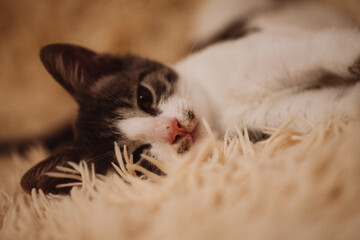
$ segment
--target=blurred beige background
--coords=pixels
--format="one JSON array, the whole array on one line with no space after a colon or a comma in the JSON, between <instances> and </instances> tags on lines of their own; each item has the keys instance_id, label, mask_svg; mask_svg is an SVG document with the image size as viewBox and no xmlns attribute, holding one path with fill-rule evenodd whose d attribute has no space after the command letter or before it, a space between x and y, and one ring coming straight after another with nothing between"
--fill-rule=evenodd
<instances>
[{"instance_id":1,"label":"blurred beige background","mask_svg":"<svg viewBox=\"0 0 360 240\"><path fill-rule=\"evenodd\" d=\"M76 111L76 105L69 95L54 81L41 65L38 55L40 47L49 43L64 42L83 45L101 52L123 53L130 52L171 64L186 54L190 44L188 34L196 8L206 0L110 0L106 1L68 0L25 1L21 0L0 0L0 142L4 140L13 140L48 134L66 122L74 119ZM360 0L322 0L330 2L349 14L349 16L360 23Z\"/></svg>"}]
</instances>

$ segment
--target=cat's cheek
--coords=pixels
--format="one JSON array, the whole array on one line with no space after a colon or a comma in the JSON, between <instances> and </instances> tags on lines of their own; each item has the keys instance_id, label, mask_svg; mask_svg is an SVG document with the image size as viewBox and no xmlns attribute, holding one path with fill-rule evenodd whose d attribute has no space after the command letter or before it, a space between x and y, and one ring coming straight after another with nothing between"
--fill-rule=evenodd
<instances>
[{"instance_id":1,"label":"cat's cheek","mask_svg":"<svg viewBox=\"0 0 360 240\"><path fill-rule=\"evenodd\" d=\"M173 119L165 117L136 117L132 118L126 119L120 121L116 124L119 130L130 140L152 144L153 143L159 142L167 144L171 144L172 126Z\"/></svg>"}]
</instances>

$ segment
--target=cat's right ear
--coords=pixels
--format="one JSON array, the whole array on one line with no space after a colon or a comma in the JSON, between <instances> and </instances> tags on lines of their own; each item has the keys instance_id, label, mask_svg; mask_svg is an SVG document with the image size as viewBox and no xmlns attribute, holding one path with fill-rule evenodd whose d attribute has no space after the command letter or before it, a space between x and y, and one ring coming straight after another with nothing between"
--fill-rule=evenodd
<instances>
[{"instance_id":1,"label":"cat's right ear","mask_svg":"<svg viewBox=\"0 0 360 240\"><path fill-rule=\"evenodd\" d=\"M121 61L117 58L110 55L102 55L83 47L70 44L50 44L40 49L40 57L43 64L49 73L77 100L80 100L91 93L90 88L103 76L117 72L121 67Z\"/></svg>"},{"instance_id":2,"label":"cat's right ear","mask_svg":"<svg viewBox=\"0 0 360 240\"><path fill-rule=\"evenodd\" d=\"M47 175L48 172L63 173L62 171L57 168L58 166L63 167L69 167L68 162L79 162L79 159L81 159L78 149L72 146L68 146L57 150L51 156L44 160L40 162L28 170L23 176L21 180L21 185L24 190L29 194L34 187L37 190L41 189L44 193L63 194L68 194L72 187L65 187L59 188L57 185L69 183L77 181L72 179L66 178L62 178L54 177Z\"/></svg>"}]
</instances>

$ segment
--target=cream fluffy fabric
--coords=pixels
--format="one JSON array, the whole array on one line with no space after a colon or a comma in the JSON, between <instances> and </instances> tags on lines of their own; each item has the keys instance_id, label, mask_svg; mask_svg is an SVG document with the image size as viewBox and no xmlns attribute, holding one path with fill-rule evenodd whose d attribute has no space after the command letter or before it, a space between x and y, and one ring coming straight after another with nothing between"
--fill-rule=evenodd
<instances>
[{"instance_id":1,"label":"cream fluffy fabric","mask_svg":"<svg viewBox=\"0 0 360 240\"><path fill-rule=\"evenodd\" d=\"M254 145L243 136L219 142L210 138L198 146L186 159L171 166L161 166L169 176L161 178L149 174L147 181L133 177L133 168L129 159L127 169L121 169L106 177L97 177L83 165L70 167L69 176L79 173L84 185L75 187L69 196L47 196L33 192L32 196L25 194L18 183L24 172L47 155L41 148L33 149L25 159L17 156L0 158L0 239L213 239L360 239L360 122L341 123L337 122L314 126L306 133L296 133L285 127L277 130L269 140ZM186 47L186 33L194 7L194 0L171 1L125 0L115 0L98 3L82 1L49 1L38 4L17 0L0 2L0 18L4 24L0 28L6 37L0 38L0 48L3 57L1 63L0 111L1 135L2 139L36 135L40 132L47 132L74 114L74 104L47 74L38 60L38 49L43 45L54 42L70 42L85 45L99 51L124 52L130 51L166 62L177 60ZM359 0L323 0L333 3L348 13L356 22L360 23Z\"/></svg>"},{"instance_id":2,"label":"cream fluffy fabric","mask_svg":"<svg viewBox=\"0 0 360 240\"><path fill-rule=\"evenodd\" d=\"M158 165L169 175L161 178L146 172L147 180L134 177L133 170L139 166L132 165L126 154L122 155L117 151L119 163L123 157L128 164L126 169L122 164L106 177L95 176L93 172L82 164L73 166L67 170L70 176L80 173L83 184L73 188L70 196L44 196L41 192L28 195L21 190L19 183L22 173L32 164L17 157L0 161L1 166L0 219L0 239L211 239L360 239L360 150L359 146L360 122L336 122L312 126L307 133L298 133L284 127L273 132L272 138L253 145L246 136L225 137L225 141L216 141L209 130L209 138L194 149L184 160L173 165ZM44 155L40 150L34 150L29 158L36 161Z\"/></svg>"}]
</instances>

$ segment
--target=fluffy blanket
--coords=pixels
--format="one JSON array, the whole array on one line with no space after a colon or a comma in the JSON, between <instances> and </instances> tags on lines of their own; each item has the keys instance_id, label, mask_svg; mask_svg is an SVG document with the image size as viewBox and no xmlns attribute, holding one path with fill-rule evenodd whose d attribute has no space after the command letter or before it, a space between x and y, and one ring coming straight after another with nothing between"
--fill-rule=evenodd
<instances>
[{"instance_id":1,"label":"fluffy blanket","mask_svg":"<svg viewBox=\"0 0 360 240\"><path fill-rule=\"evenodd\" d=\"M309 127L309 131L305 133L294 132L286 126L272 131L272 138L254 145L243 135L225 137L224 141L215 140L209 130L209 138L192 151L187 158L172 165L158 165L167 173L167 177L158 177L146 172L147 179L134 178L134 166L126 154L121 156L128 163L126 168L122 166L106 177L97 176L83 165L69 165L67 177L82 179L82 185L74 187L70 196L44 196L41 192L28 195L23 192L19 184L22 174L35 163L44 158L47 154L41 147L32 149L27 157L13 156L0 158L0 239L190 239L360 239L360 149L359 144L360 122L333 122ZM3 56L0 60L0 140L21 139L45 134L75 115L76 105L45 71L38 58L38 49L45 44L56 42L67 42L81 44L98 51L120 53L129 51L166 62L173 62L186 52L188 42L186 29L190 28L195 4L204 0L151 0L114 0L103 2L85 1L44 1L35 4L29 0L0 1L0 29L4 36L0 40L0 49ZM334 4L348 13L354 21L360 23L359 0L323 0Z\"/></svg>"},{"instance_id":2,"label":"fluffy blanket","mask_svg":"<svg viewBox=\"0 0 360 240\"><path fill-rule=\"evenodd\" d=\"M0 239L212 239L360 239L360 151L359 144L360 122L332 122L309 127L309 131L305 133L294 132L286 126L280 129L272 130L272 138L253 145L248 139L247 135L225 136L224 141L216 141L209 129L209 138L197 146L183 161L171 165L161 164L157 165L167 173L167 177L159 177L143 170L146 178L135 177L134 170L141 170L139 166L133 165L127 154L120 154L118 147L114 146L121 168L114 166L114 172L105 177L97 176L83 164L69 166L67 176L82 180L81 186L74 186L70 196L49 196L33 191L31 196L24 193L19 186L20 177L27 168L45 154L41 149L34 149L29 157L33 162L25 161L17 156L1 160L0 203ZM125 168L122 158L128 164Z\"/></svg>"}]
</instances>

